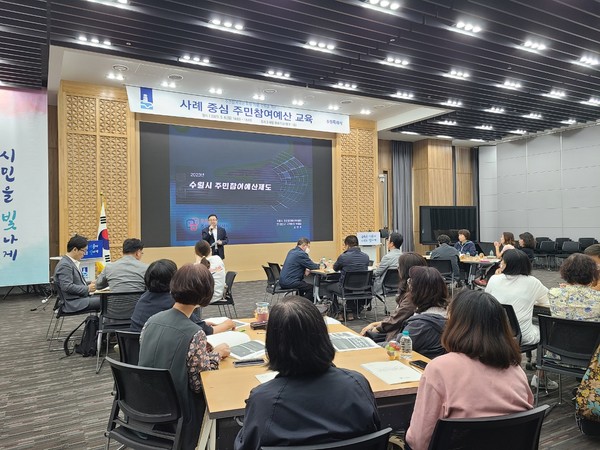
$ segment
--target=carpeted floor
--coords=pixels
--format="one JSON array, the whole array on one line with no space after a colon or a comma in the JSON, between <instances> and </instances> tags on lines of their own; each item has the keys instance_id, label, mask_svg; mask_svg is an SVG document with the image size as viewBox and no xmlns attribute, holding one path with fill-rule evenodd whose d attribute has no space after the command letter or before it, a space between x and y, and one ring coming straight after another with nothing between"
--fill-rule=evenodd
<instances>
[{"instance_id":1,"label":"carpeted floor","mask_svg":"<svg viewBox=\"0 0 600 450\"><path fill-rule=\"evenodd\" d=\"M65 358L62 352L49 352L45 335L51 315L51 303L43 310L39 297L29 294L18 294L14 292L0 303L0 326L3 332L0 338L0 449L99 449L105 446L104 433L112 400L110 393L113 385L108 367L104 366L99 374L95 375L95 358L84 358L78 355ZM600 448L600 440L582 436L576 427L573 414L574 410L572 402L554 409L543 424L540 449L578 449L583 450ZM264 281L234 283L234 296L239 317L249 317L254 309L255 302L264 300ZM557 272L536 270L535 275L547 286L555 286L560 281ZM566 378L563 396L569 400L571 391L576 385L575 380ZM64 329L73 328L81 318L74 317L65 319ZM209 307L204 310L204 318L218 316L217 307ZM347 324L355 330L359 330L368 322L364 320L356 320ZM545 403L554 403L558 397L555 392L540 400ZM368 321L374 321L374 310L368 313ZM393 308L393 299L389 298L388 307ZM30 310L40 306L35 312ZM534 373L529 370L528 377ZM383 310L379 307L380 316Z\"/></svg>"}]
</instances>

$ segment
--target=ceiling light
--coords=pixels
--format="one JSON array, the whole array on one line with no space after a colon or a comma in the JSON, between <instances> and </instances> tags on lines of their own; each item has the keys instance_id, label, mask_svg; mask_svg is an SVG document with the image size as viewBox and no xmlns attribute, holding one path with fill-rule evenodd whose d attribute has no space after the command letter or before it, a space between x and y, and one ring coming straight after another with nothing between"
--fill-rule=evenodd
<instances>
[{"instance_id":1,"label":"ceiling light","mask_svg":"<svg viewBox=\"0 0 600 450\"><path fill-rule=\"evenodd\" d=\"M521 83L517 81L507 80L502 84L496 85L499 87L506 88L504 89L516 90L520 88L521 88Z\"/></svg>"},{"instance_id":2,"label":"ceiling light","mask_svg":"<svg viewBox=\"0 0 600 450\"><path fill-rule=\"evenodd\" d=\"M392 66L400 68L403 68L409 65L410 63L407 59L394 56L389 56L384 60L379 61L383 64Z\"/></svg>"},{"instance_id":3,"label":"ceiling light","mask_svg":"<svg viewBox=\"0 0 600 450\"><path fill-rule=\"evenodd\" d=\"M554 89L553 88L550 92L542 94L542 96L548 97L551 98L555 98L560 99L565 97L566 95L565 91Z\"/></svg>"},{"instance_id":4,"label":"ceiling light","mask_svg":"<svg viewBox=\"0 0 600 450\"><path fill-rule=\"evenodd\" d=\"M527 131L523 129L515 129L517 130L512 130L508 132L510 133L522 135L527 133Z\"/></svg>"},{"instance_id":5,"label":"ceiling light","mask_svg":"<svg viewBox=\"0 0 600 450\"><path fill-rule=\"evenodd\" d=\"M316 41L318 40L310 39L303 47L308 49L320 51L328 53L335 49L335 45L334 44L321 41Z\"/></svg>"},{"instance_id":6,"label":"ceiling light","mask_svg":"<svg viewBox=\"0 0 600 450\"><path fill-rule=\"evenodd\" d=\"M230 21L224 21L223 24L224 27L231 28L233 25L234 24Z\"/></svg>"},{"instance_id":7,"label":"ceiling light","mask_svg":"<svg viewBox=\"0 0 600 450\"><path fill-rule=\"evenodd\" d=\"M437 135L436 137L444 139L452 139L452 137L447 135Z\"/></svg>"},{"instance_id":8,"label":"ceiling light","mask_svg":"<svg viewBox=\"0 0 600 450\"><path fill-rule=\"evenodd\" d=\"M559 123L567 125L572 125L576 123L577 121L575 119L569 118L571 119L564 120Z\"/></svg>"},{"instance_id":9,"label":"ceiling light","mask_svg":"<svg viewBox=\"0 0 600 450\"><path fill-rule=\"evenodd\" d=\"M207 57L203 57L195 56L191 57L190 55L186 54L181 57L177 60L180 62L197 65L205 66L210 64L210 59Z\"/></svg>"},{"instance_id":10,"label":"ceiling light","mask_svg":"<svg viewBox=\"0 0 600 450\"><path fill-rule=\"evenodd\" d=\"M339 110L339 106L337 105L329 105L328 108L328 110L332 110L335 111Z\"/></svg>"},{"instance_id":11,"label":"ceiling light","mask_svg":"<svg viewBox=\"0 0 600 450\"><path fill-rule=\"evenodd\" d=\"M493 126L491 125L481 124L483 125L475 126L474 128L482 130L493 130Z\"/></svg>"},{"instance_id":12,"label":"ceiling light","mask_svg":"<svg viewBox=\"0 0 600 450\"><path fill-rule=\"evenodd\" d=\"M270 69L262 75L269 77L282 79L286 79L290 78L290 74L281 70L276 70Z\"/></svg>"},{"instance_id":13,"label":"ceiling light","mask_svg":"<svg viewBox=\"0 0 600 450\"><path fill-rule=\"evenodd\" d=\"M394 94L391 94L392 97L404 99L412 99L414 95L413 94L413 93L402 91L398 91Z\"/></svg>"},{"instance_id":14,"label":"ceiling light","mask_svg":"<svg viewBox=\"0 0 600 450\"><path fill-rule=\"evenodd\" d=\"M243 23L234 23L231 19L226 19L222 20L218 18L213 18L208 22L208 26L212 28L216 28L221 30L230 32L234 33L238 33L244 29Z\"/></svg>"},{"instance_id":15,"label":"ceiling light","mask_svg":"<svg viewBox=\"0 0 600 450\"><path fill-rule=\"evenodd\" d=\"M478 33L481 31L481 27L479 25L468 22L460 21L459 21L454 25L453 30L461 32L468 32L464 34L468 34L473 33Z\"/></svg>"},{"instance_id":16,"label":"ceiling light","mask_svg":"<svg viewBox=\"0 0 600 450\"><path fill-rule=\"evenodd\" d=\"M100 42L98 38L94 37L90 39L90 43L91 42L94 44L99 44Z\"/></svg>"},{"instance_id":17,"label":"ceiling light","mask_svg":"<svg viewBox=\"0 0 600 450\"><path fill-rule=\"evenodd\" d=\"M119 7L123 7L120 5L126 5L128 2L128 0L88 0L88 1L96 3L98 3L110 6Z\"/></svg>"},{"instance_id":18,"label":"ceiling light","mask_svg":"<svg viewBox=\"0 0 600 450\"><path fill-rule=\"evenodd\" d=\"M221 88L210 88L208 93L220 95L224 92L223 91Z\"/></svg>"},{"instance_id":19,"label":"ceiling light","mask_svg":"<svg viewBox=\"0 0 600 450\"><path fill-rule=\"evenodd\" d=\"M165 81L164 80L161 84L162 87L175 88L176 86L177 85L173 82Z\"/></svg>"},{"instance_id":20,"label":"ceiling light","mask_svg":"<svg viewBox=\"0 0 600 450\"><path fill-rule=\"evenodd\" d=\"M95 36L90 38L89 39L87 35L82 34L77 37L77 39L80 43L84 43L87 45L97 47L110 46L112 45L110 40L109 39L105 39L101 41L101 39Z\"/></svg>"},{"instance_id":21,"label":"ceiling light","mask_svg":"<svg viewBox=\"0 0 600 450\"><path fill-rule=\"evenodd\" d=\"M456 100L448 99L446 102L440 103L445 106L460 107L462 106L462 101L458 100Z\"/></svg>"},{"instance_id":22,"label":"ceiling light","mask_svg":"<svg viewBox=\"0 0 600 450\"><path fill-rule=\"evenodd\" d=\"M522 115L523 118L535 119L537 120L542 119L542 115L540 113L532 112L526 115Z\"/></svg>"},{"instance_id":23,"label":"ceiling light","mask_svg":"<svg viewBox=\"0 0 600 450\"><path fill-rule=\"evenodd\" d=\"M590 97L590 99L589 100L580 102L580 103L588 105L596 106L600 106L600 98L596 97Z\"/></svg>"},{"instance_id":24,"label":"ceiling light","mask_svg":"<svg viewBox=\"0 0 600 450\"><path fill-rule=\"evenodd\" d=\"M241 31L245 28L244 27L241 23L236 23L234 26L235 29L239 31Z\"/></svg>"},{"instance_id":25,"label":"ceiling light","mask_svg":"<svg viewBox=\"0 0 600 450\"><path fill-rule=\"evenodd\" d=\"M341 82L341 81L336 84L332 86L335 88L349 90L355 90L357 89L357 85L353 83L345 82Z\"/></svg>"},{"instance_id":26,"label":"ceiling light","mask_svg":"<svg viewBox=\"0 0 600 450\"><path fill-rule=\"evenodd\" d=\"M488 112L498 114L502 114L505 112L504 108L500 107L493 106L483 111Z\"/></svg>"},{"instance_id":27,"label":"ceiling light","mask_svg":"<svg viewBox=\"0 0 600 450\"><path fill-rule=\"evenodd\" d=\"M360 114L365 115L369 115L371 114L371 110L367 109L361 109Z\"/></svg>"},{"instance_id":28,"label":"ceiling light","mask_svg":"<svg viewBox=\"0 0 600 450\"><path fill-rule=\"evenodd\" d=\"M86 36L82 35L80 35L79 37L78 35L78 40L83 42L87 42L88 40Z\"/></svg>"},{"instance_id":29,"label":"ceiling light","mask_svg":"<svg viewBox=\"0 0 600 450\"><path fill-rule=\"evenodd\" d=\"M456 121L450 120L442 120L444 121L439 121L436 123L444 125L454 126L458 123Z\"/></svg>"},{"instance_id":30,"label":"ceiling light","mask_svg":"<svg viewBox=\"0 0 600 450\"><path fill-rule=\"evenodd\" d=\"M211 22L213 25L220 26L221 24L221 23L220 19L212 19Z\"/></svg>"},{"instance_id":31,"label":"ceiling light","mask_svg":"<svg viewBox=\"0 0 600 450\"><path fill-rule=\"evenodd\" d=\"M411 135L419 135L419 133L411 131L401 131L402 134Z\"/></svg>"},{"instance_id":32,"label":"ceiling light","mask_svg":"<svg viewBox=\"0 0 600 450\"><path fill-rule=\"evenodd\" d=\"M541 42L529 40L529 39L522 44L518 47L524 50L536 53L539 51L545 50L547 48L545 44Z\"/></svg>"},{"instance_id":33,"label":"ceiling light","mask_svg":"<svg viewBox=\"0 0 600 450\"><path fill-rule=\"evenodd\" d=\"M384 10L388 9L394 11L398 9L399 9L400 5L398 2L390 0L363 0L364 3L368 3L368 5L372 6L376 6L384 9Z\"/></svg>"},{"instance_id":34,"label":"ceiling light","mask_svg":"<svg viewBox=\"0 0 600 450\"><path fill-rule=\"evenodd\" d=\"M462 70L457 70L453 69L449 72L442 75L446 77L457 79L466 79L471 75L467 72Z\"/></svg>"},{"instance_id":35,"label":"ceiling light","mask_svg":"<svg viewBox=\"0 0 600 450\"><path fill-rule=\"evenodd\" d=\"M481 139L472 138L468 140L471 140L469 141L476 142L485 142L485 140Z\"/></svg>"},{"instance_id":36,"label":"ceiling light","mask_svg":"<svg viewBox=\"0 0 600 450\"><path fill-rule=\"evenodd\" d=\"M263 101L265 100L265 96L262 94L254 94L253 97L254 100Z\"/></svg>"},{"instance_id":37,"label":"ceiling light","mask_svg":"<svg viewBox=\"0 0 600 450\"><path fill-rule=\"evenodd\" d=\"M584 55L577 61L576 62L581 65L590 66L594 66L599 64L599 60L597 56L585 55Z\"/></svg>"},{"instance_id":38,"label":"ceiling light","mask_svg":"<svg viewBox=\"0 0 600 450\"><path fill-rule=\"evenodd\" d=\"M103 45L107 46L111 46L112 44L110 40L106 39L103 40Z\"/></svg>"},{"instance_id":39,"label":"ceiling light","mask_svg":"<svg viewBox=\"0 0 600 450\"><path fill-rule=\"evenodd\" d=\"M292 103L293 105L298 106L302 106L304 105L304 101L302 100L293 100Z\"/></svg>"}]
</instances>

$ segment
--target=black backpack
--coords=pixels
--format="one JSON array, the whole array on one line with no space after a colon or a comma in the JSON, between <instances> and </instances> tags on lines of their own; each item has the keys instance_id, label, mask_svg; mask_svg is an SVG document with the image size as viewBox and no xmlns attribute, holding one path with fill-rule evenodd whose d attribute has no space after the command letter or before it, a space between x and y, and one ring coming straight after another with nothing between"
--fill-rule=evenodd
<instances>
[{"instance_id":1,"label":"black backpack","mask_svg":"<svg viewBox=\"0 0 600 450\"><path fill-rule=\"evenodd\" d=\"M95 356L97 353L97 336L99 328L99 318L95 315L89 315L79 326L68 335L64 342L64 350L66 355L68 356L73 352L69 350L69 340L81 325L84 325L80 343L74 345L74 351L84 357Z\"/></svg>"}]
</instances>

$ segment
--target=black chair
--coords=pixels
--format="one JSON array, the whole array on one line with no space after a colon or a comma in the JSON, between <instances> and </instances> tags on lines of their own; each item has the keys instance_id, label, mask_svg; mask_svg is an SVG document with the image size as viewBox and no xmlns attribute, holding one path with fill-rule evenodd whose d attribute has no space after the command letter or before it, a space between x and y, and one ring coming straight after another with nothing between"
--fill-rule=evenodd
<instances>
[{"instance_id":1,"label":"black chair","mask_svg":"<svg viewBox=\"0 0 600 450\"><path fill-rule=\"evenodd\" d=\"M136 303L144 292L112 293L109 292L100 294L101 306L100 321L97 339L97 349L96 374L101 370L104 359L100 357L102 341L104 335L106 339L106 354L108 354L109 335L117 330L128 330L131 323L131 319Z\"/></svg>"},{"instance_id":2,"label":"black chair","mask_svg":"<svg viewBox=\"0 0 600 450\"><path fill-rule=\"evenodd\" d=\"M227 271L225 279L225 285L223 293L222 299L218 300L214 302L210 303L210 306L218 306L220 316L225 316L225 307L227 307L228 316L227 316L231 318L231 309L232 307L236 318L238 317L233 298L232 293L232 288L237 272L231 271Z\"/></svg>"},{"instance_id":3,"label":"black chair","mask_svg":"<svg viewBox=\"0 0 600 450\"><path fill-rule=\"evenodd\" d=\"M339 287L334 285L335 286L330 289L337 301L341 301L343 312L344 323L347 323L347 311L346 306L348 301L357 301L364 300L365 307L373 298L373 288L372 284L373 276L373 272L369 270L364 271L350 271L345 273L343 281Z\"/></svg>"},{"instance_id":4,"label":"black chair","mask_svg":"<svg viewBox=\"0 0 600 450\"><path fill-rule=\"evenodd\" d=\"M554 241L548 240L550 241L543 241L540 243L539 252L536 256L540 259L545 259L546 263L546 268L549 269L555 266L556 244Z\"/></svg>"},{"instance_id":5,"label":"black chair","mask_svg":"<svg viewBox=\"0 0 600 450\"><path fill-rule=\"evenodd\" d=\"M372 433L358 437L330 443L310 445L292 446L262 446L260 450L284 450L288 449L293 450L331 450L335 449L340 450L386 450L387 448L389 436L392 430L389 426L388 428Z\"/></svg>"},{"instance_id":6,"label":"black chair","mask_svg":"<svg viewBox=\"0 0 600 450\"><path fill-rule=\"evenodd\" d=\"M594 238L579 238L578 241L580 245L581 251L583 251L588 247L592 245L599 243L597 242L599 241Z\"/></svg>"},{"instance_id":7,"label":"black chair","mask_svg":"<svg viewBox=\"0 0 600 450\"><path fill-rule=\"evenodd\" d=\"M515 312L513 306L508 304L502 304L509 321L514 336L518 343L520 347L521 353L525 353L527 359L526 368L529 370L534 369L531 362L532 356L532 351L537 348L537 344L532 344L522 345L522 335L519 322Z\"/></svg>"},{"instance_id":8,"label":"black chair","mask_svg":"<svg viewBox=\"0 0 600 450\"><path fill-rule=\"evenodd\" d=\"M277 300L281 294L287 295L290 294L297 293L297 289L292 288L286 289L280 287L278 278L276 278L271 267L267 266L262 266L265 273L267 277L267 284L265 292L265 301L267 301L267 295L271 294L271 301L273 296L277 295Z\"/></svg>"},{"instance_id":9,"label":"black chair","mask_svg":"<svg viewBox=\"0 0 600 450\"><path fill-rule=\"evenodd\" d=\"M542 254L542 252L540 248L542 242L546 241L550 241L552 240L548 237L537 237L535 238L536 244L534 250L534 257L535 255L534 263L535 261L537 267L541 267L541 263L538 260L542 258L547 259L547 255L546 254Z\"/></svg>"},{"instance_id":10,"label":"black chair","mask_svg":"<svg viewBox=\"0 0 600 450\"><path fill-rule=\"evenodd\" d=\"M138 365L140 345L139 339L140 339L141 332L135 332L124 330L115 330L119 351L120 362L133 365Z\"/></svg>"},{"instance_id":11,"label":"black chair","mask_svg":"<svg viewBox=\"0 0 600 450\"><path fill-rule=\"evenodd\" d=\"M564 243L567 242L572 241L572 239L564 237L560 237L562 238L557 238L555 239L556 247L557 252L560 252L562 248Z\"/></svg>"},{"instance_id":12,"label":"black chair","mask_svg":"<svg viewBox=\"0 0 600 450\"><path fill-rule=\"evenodd\" d=\"M281 266L277 263L268 262L267 264L271 269L274 277L276 281L279 281L281 270Z\"/></svg>"},{"instance_id":13,"label":"black chair","mask_svg":"<svg viewBox=\"0 0 600 450\"><path fill-rule=\"evenodd\" d=\"M477 449L494 450L538 450L541 428L548 406L544 405L531 410L507 415L490 417L474 418L442 419L438 420L429 445L429 450L456 450L460 449L467 450Z\"/></svg>"},{"instance_id":14,"label":"black chair","mask_svg":"<svg viewBox=\"0 0 600 450\"><path fill-rule=\"evenodd\" d=\"M110 365L115 383L117 388L109 419L106 435L107 439L106 449L110 447L111 438L130 448L135 449L180 449L183 420L181 408L172 378L168 370L143 367L118 362L110 358L106 358Z\"/></svg>"},{"instance_id":15,"label":"black chair","mask_svg":"<svg viewBox=\"0 0 600 450\"><path fill-rule=\"evenodd\" d=\"M444 278L446 282L450 287L452 298L454 295L454 291L455 279L451 261L450 259L428 259L427 262L428 266L437 269Z\"/></svg>"},{"instance_id":16,"label":"black chair","mask_svg":"<svg viewBox=\"0 0 600 450\"><path fill-rule=\"evenodd\" d=\"M397 268L393 268L387 270L384 275L382 282L382 294L375 294L375 297L383 303L384 307L384 314L388 315L389 313L386 302L386 298L393 295L397 295L398 293L400 279L399 278L399 274Z\"/></svg>"},{"instance_id":17,"label":"black chair","mask_svg":"<svg viewBox=\"0 0 600 450\"><path fill-rule=\"evenodd\" d=\"M555 255L556 260L562 259L563 260L567 258L572 254L581 252L581 248L578 241L565 241L562 245L561 251Z\"/></svg>"},{"instance_id":18,"label":"black chair","mask_svg":"<svg viewBox=\"0 0 600 450\"><path fill-rule=\"evenodd\" d=\"M555 373L559 375L559 398L558 405L562 405L562 375L566 375L579 378L583 376L589 365L592 356L600 343L600 322L574 320L554 317L539 314L540 341L537 350L537 370L547 373ZM539 398L539 389L536 389L536 406Z\"/></svg>"}]
</instances>

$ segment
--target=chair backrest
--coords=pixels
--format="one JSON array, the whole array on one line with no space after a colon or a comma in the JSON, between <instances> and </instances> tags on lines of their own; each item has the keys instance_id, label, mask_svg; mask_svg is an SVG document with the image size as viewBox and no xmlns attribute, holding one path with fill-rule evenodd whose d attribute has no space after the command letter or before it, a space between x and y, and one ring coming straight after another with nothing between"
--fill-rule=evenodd
<instances>
[{"instance_id":1,"label":"chair backrest","mask_svg":"<svg viewBox=\"0 0 600 450\"><path fill-rule=\"evenodd\" d=\"M260 450L283 450L287 449L296 450L329 450L333 449L342 450L387 450L389 435L392 429L388 427L388 428L372 433L358 437L326 444L321 444L297 446L262 446Z\"/></svg>"},{"instance_id":2,"label":"chair backrest","mask_svg":"<svg viewBox=\"0 0 600 450\"><path fill-rule=\"evenodd\" d=\"M556 238L555 240L556 244L556 248L557 250L561 250L564 243L572 240L569 238L562 237L560 238Z\"/></svg>"},{"instance_id":3,"label":"chair backrest","mask_svg":"<svg viewBox=\"0 0 600 450\"><path fill-rule=\"evenodd\" d=\"M503 307L508 319L510 325L513 332L513 335L519 344L520 346L522 339L522 334L518 320L516 314L512 305L506 304L502 304Z\"/></svg>"},{"instance_id":4,"label":"chair backrest","mask_svg":"<svg viewBox=\"0 0 600 450\"><path fill-rule=\"evenodd\" d=\"M540 433L545 413L549 406L544 405L534 409L513 414L499 416L478 418L444 419L438 420L429 445L429 450L482 449L491 450L534 450L538 449Z\"/></svg>"},{"instance_id":5,"label":"chair backrest","mask_svg":"<svg viewBox=\"0 0 600 450\"><path fill-rule=\"evenodd\" d=\"M384 276L382 283L383 290L385 295L389 295L396 294L398 290L400 281L398 270L396 268L392 268L387 270Z\"/></svg>"},{"instance_id":6,"label":"chair backrest","mask_svg":"<svg viewBox=\"0 0 600 450\"><path fill-rule=\"evenodd\" d=\"M267 282L269 286L273 286L276 284L277 280L274 275L272 269L268 266L264 266L263 264L263 268L267 277Z\"/></svg>"},{"instance_id":7,"label":"chair backrest","mask_svg":"<svg viewBox=\"0 0 600 450\"><path fill-rule=\"evenodd\" d=\"M554 253L556 250L556 243L553 241L550 240L546 241L542 241L539 248L542 253Z\"/></svg>"},{"instance_id":8,"label":"chair backrest","mask_svg":"<svg viewBox=\"0 0 600 450\"><path fill-rule=\"evenodd\" d=\"M229 272L226 272L225 282L225 286L223 294L223 300L230 302L233 304L232 287L236 276L237 276L237 272L231 271L227 271Z\"/></svg>"},{"instance_id":9,"label":"chair backrest","mask_svg":"<svg viewBox=\"0 0 600 450\"><path fill-rule=\"evenodd\" d=\"M562 245L562 252L571 254L573 253L577 253L581 251L580 245L578 241L564 241Z\"/></svg>"},{"instance_id":10,"label":"chair backrest","mask_svg":"<svg viewBox=\"0 0 600 450\"><path fill-rule=\"evenodd\" d=\"M116 361L107 357L117 387L116 391L115 402L118 407L116 412L114 406L109 423L109 432L117 425L134 430L142 431L146 434L168 438L175 441L173 448L179 448L178 442L183 422L182 411L172 378L168 370L136 366ZM163 431L158 434L152 431L151 424L166 424L169 423L174 424L176 432L171 434ZM118 420L118 408L127 417L127 421Z\"/></svg>"},{"instance_id":11,"label":"chair backrest","mask_svg":"<svg viewBox=\"0 0 600 450\"><path fill-rule=\"evenodd\" d=\"M270 267L272 272L275 279L275 280L279 280L280 276L281 268L279 264L277 263L267 262L268 266Z\"/></svg>"},{"instance_id":12,"label":"chair backrest","mask_svg":"<svg viewBox=\"0 0 600 450\"><path fill-rule=\"evenodd\" d=\"M342 288L345 292L360 291L365 291L372 290L372 271L367 270L365 271L349 271L345 273L343 281Z\"/></svg>"},{"instance_id":13,"label":"chair backrest","mask_svg":"<svg viewBox=\"0 0 600 450\"><path fill-rule=\"evenodd\" d=\"M595 350L600 344L600 322L574 320L555 317L544 315L539 315L540 342L538 349L538 353L547 351L551 352L559 358L557 362L586 369Z\"/></svg>"},{"instance_id":14,"label":"chair backrest","mask_svg":"<svg viewBox=\"0 0 600 450\"><path fill-rule=\"evenodd\" d=\"M538 249L539 251L541 243L545 241L550 241L552 240L548 237L537 237L535 238L536 242L536 249Z\"/></svg>"},{"instance_id":15,"label":"chair backrest","mask_svg":"<svg viewBox=\"0 0 600 450\"><path fill-rule=\"evenodd\" d=\"M103 319L124 320L130 319L133 313L136 304L139 299L144 292L145 291L140 292L118 293L101 293L101 315Z\"/></svg>"},{"instance_id":16,"label":"chair backrest","mask_svg":"<svg viewBox=\"0 0 600 450\"><path fill-rule=\"evenodd\" d=\"M139 340L141 332L135 332L124 330L115 330L119 347L119 352L120 362L133 365L138 365L140 344Z\"/></svg>"},{"instance_id":17,"label":"chair backrest","mask_svg":"<svg viewBox=\"0 0 600 450\"><path fill-rule=\"evenodd\" d=\"M428 266L436 269L444 276L453 274L452 264L450 259L428 259L427 262Z\"/></svg>"},{"instance_id":18,"label":"chair backrest","mask_svg":"<svg viewBox=\"0 0 600 450\"><path fill-rule=\"evenodd\" d=\"M578 242L579 242L582 251L584 250L591 245L596 244L599 242L594 238L579 238Z\"/></svg>"}]
</instances>

